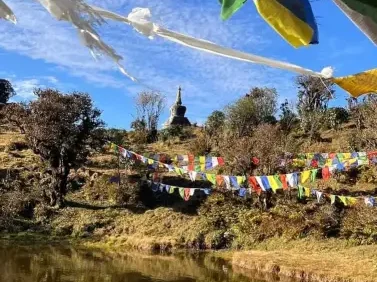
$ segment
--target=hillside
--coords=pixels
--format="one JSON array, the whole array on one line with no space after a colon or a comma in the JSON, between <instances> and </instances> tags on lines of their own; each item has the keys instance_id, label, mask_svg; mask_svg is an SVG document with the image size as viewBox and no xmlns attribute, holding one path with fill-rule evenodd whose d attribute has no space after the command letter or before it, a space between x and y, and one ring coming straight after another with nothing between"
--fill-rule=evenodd
<instances>
[{"instance_id":1,"label":"hillside","mask_svg":"<svg viewBox=\"0 0 377 282\"><path fill-rule=\"evenodd\" d=\"M1 229L7 238L24 238L25 234L37 236L78 240L86 245L104 248L123 247L155 252L168 252L185 249L240 250L245 252L221 253L235 265L288 276L299 277L304 281L373 281L377 271L373 263L377 258L375 254L377 238L377 215L373 209L361 205L354 207L332 206L328 203L318 205L315 200L304 202L286 198L278 193L274 200L274 206L266 211L255 208L253 200L247 201L228 193L215 192L207 198L199 198L185 202L177 195L168 196L160 195L156 197L147 186L138 188L138 182L130 176L137 174L138 170L121 169L123 184L110 183L109 178L118 174L116 155L107 151L92 156L87 166L72 175L81 185L71 188L66 198L66 207L62 209L51 208L34 198L34 193L41 193L35 188L27 188L22 185L31 185L31 175L38 174L37 163L40 159L26 146L23 135L9 128L0 132L0 169L3 180L2 189L6 192L8 178L18 179L22 184L14 193L1 193L3 223ZM376 195L374 177L370 184L364 181L363 175L375 175L374 167L359 174L356 181L330 179L326 188L339 193L346 191L352 195ZM346 151L343 140L353 129L348 125L337 131L330 130L322 132L322 137L326 142L303 146L307 152L320 151ZM193 136L183 141L175 139L167 143L159 142L142 147L141 153L187 154L198 132L194 132ZM171 173L162 174L164 182L186 187L193 184ZM336 255L336 261L327 259ZM287 261L281 257L293 257ZM349 267L356 259L358 263ZM197 181L194 185L204 185Z\"/></svg>"}]
</instances>

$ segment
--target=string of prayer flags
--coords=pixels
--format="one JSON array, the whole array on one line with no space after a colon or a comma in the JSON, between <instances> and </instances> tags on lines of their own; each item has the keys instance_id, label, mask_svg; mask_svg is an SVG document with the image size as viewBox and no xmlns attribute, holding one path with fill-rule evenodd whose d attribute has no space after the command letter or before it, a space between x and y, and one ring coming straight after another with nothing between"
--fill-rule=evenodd
<instances>
[{"instance_id":1,"label":"string of prayer flags","mask_svg":"<svg viewBox=\"0 0 377 282\"><path fill-rule=\"evenodd\" d=\"M120 15L97 7L91 6L102 17L121 22L132 26L139 33L151 39L157 36L184 46L220 56L242 61L246 62L266 65L271 67L283 69L305 75L326 78L332 78L332 73L331 68L327 67L320 72L316 72L293 64L270 59L252 54L243 52L218 45L207 40L199 39L176 32L162 27L155 23L150 21L151 14L148 8L137 8L132 10L128 17L125 17Z\"/></svg>"},{"instance_id":2,"label":"string of prayer flags","mask_svg":"<svg viewBox=\"0 0 377 282\"><path fill-rule=\"evenodd\" d=\"M374 0L333 0L334 2L339 8L359 29L377 46L377 2Z\"/></svg>"},{"instance_id":3,"label":"string of prayer flags","mask_svg":"<svg viewBox=\"0 0 377 282\"><path fill-rule=\"evenodd\" d=\"M222 6L221 13L221 17L223 20L227 20L245 4L247 0L219 0L219 1Z\"/></svg>"},{"instance_id":4,"label":"string of prayer flags","mask_svg":"<svg viewBox=\"0 0 377 282\"><path fill-rule=\"evenodd\" d=\"M291 45L296 48L303 46L307 46L310 44L318 44L318 29L309 0L299 0L301 1L293 0L254 0L257 9L262 18L280 35Z\"/></svg>"},{"instance_id":5,"label":"string of prayer flags","mask_svg":"<svg viewBox=\"0 0 377 282\"><path fill-rule=\"evenodd\" d=\"M163 192L165 191L170 194L173 194L176 189L183 200L187 201L194 195L196 191L201 191L208 195L212 192L210 188L187 188L169 185L158 182L156 182L148 180L147 182L150 186L153 192Z\"/></svg>"},{"instance_id":6,"label":"string of prayer flags","mask_svg":"<svg viewBox=\"0 0 377 282\"><path fill-rule=\"evenodd\" d=\"M331 80L340 87L346 91L352 96L356 98L364 94L377 93L377 69L373 69L352 75L341 77L334 78ZM377 9L376 12L377 14ZM377 41L377 36L376 39Z\"/></svg>"},{"instance_id":7,"label":"string of prayer flags","mask_svg":"<svg viewBox=\"0 0 377 282\"><path fill-rule=\"evenodd\" d=\"M191 171L201 172L207 170L215 168L218 166L222 166L226 163L222 157L202 156L195 156L190 154L188 155L177 155L172 158L165 154L153 154L149 157L159 162L166 163L174 163L178 166L182 167L186 170Z\"/></svg>"},{"instance_id":8,"label":"string of prayer flags","mask_svg":"<svg viewBox=\"0 0 377 282\"><path fill-rule=\"evenodd\" d=\"M280 175L256 176L252 176L247 179L253 191L259 194L263 191L268 191L272 190L275 194L278 189L282 189L286 190L290 188L295 188L302 184L304 184L309 181L311 182L315 182L319 169L313 169L300 172L296 172ZM113 146L110 147L121 153L128 158L139 160L152 166L152 168L156 168L159 166L165 167L181 176L188 174L191 180L195 182L198 172L190 171L184 168L177 167L155 161L155 160L146 158L133 152L129 151L117 146L117 148ZM246 176L234 176L218 175L211 173L207 173L199 172L202 179L210 182L214 185L223 186L224 184L229 191L233 187L238 190L245 187ZM328 157L333 158L331 162L332 166L326 166L321 169L322 177L325 180L329 179L335 170L344 170L345 166L344 164L340 162L338 158L349 157L356 154L347 154L349 153L339 154L331 153ZM377 152L361 153L360 155L371 157L377 157Z\"/></svg>"},{"instance_id":9,"label":"string of prayer flags","mask_svg":"<svg viewBox=\"0 0 377 282\"><path fill-rule=\"evenodd\" d=\"M297 197L300 199L306 198L310 198L312 196L316 197L318 204L321 200L323 195L324 195L330 198L331 205L335 204L337 198L338 199L339 199L341 203L345 206L353 206L357 204L359 198L357 197L346 196L340 195L327 194L322 192L315 189L313 189L299 185L297 188ZM367 206L374 206L375 200L373 197L366 197L365 196L364 201Z\"/></svg>"}]
</instances>

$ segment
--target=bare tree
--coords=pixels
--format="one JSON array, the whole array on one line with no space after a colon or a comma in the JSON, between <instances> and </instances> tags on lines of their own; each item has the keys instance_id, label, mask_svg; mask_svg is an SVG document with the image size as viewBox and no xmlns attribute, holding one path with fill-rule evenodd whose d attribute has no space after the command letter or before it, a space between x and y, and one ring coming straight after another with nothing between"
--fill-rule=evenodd
<instances>
[{"instance_id":1,"label":"bare tree","mask_svg":"<svg viewBox=\"0 0 377 282\"><path fill-rule=\"evenodd\" d=\"M137 112L137 118L133 121L131 126L137 131L141 124L145 126L142 132L136 132L146 136L146 140L149 142L153 142L157 140L157 131L159 119L161 114L165 107L165 97L158 92L150 92L144 91L139 93L135 99L136 108Z\"/></svg>"},{"instance_id":2,"label":"bare tree","mask_svg":"<svg viewBox=\"0 0 377 282\"><path fill-rule=\"evenodd\" d=\"M135 101L136 105L137 115L137 119L145 122L148 131L157 130L159 119L161 114L165 107L165 98L161 93L157 92L152 91L152 92L143 91L138 94Z\"/></svg>"}]
</instances>

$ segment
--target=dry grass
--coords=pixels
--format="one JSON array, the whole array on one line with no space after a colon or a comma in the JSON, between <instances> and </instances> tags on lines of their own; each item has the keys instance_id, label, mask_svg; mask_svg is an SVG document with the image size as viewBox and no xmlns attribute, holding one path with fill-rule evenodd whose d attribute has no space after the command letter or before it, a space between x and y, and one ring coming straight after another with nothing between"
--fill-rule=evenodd
<instances>
[{"instance_id":1,"label":"dry grass","mask_svg":"<svg viewBox=\"0 0 377 282\"><path fill-rule=\"evenodd\" d=\"M264 272L273 273L280 276L296 278L301 281L310 282L340 281L359 282L376 281L377 269L377 246L368 246L346 247L347 242L338 241L318 242L298 241L284 246L283 248L265 251L256 250L254 251L235 253L232 257L232 263L237 266L253 270Z\"/></svg>"}]
</instances>

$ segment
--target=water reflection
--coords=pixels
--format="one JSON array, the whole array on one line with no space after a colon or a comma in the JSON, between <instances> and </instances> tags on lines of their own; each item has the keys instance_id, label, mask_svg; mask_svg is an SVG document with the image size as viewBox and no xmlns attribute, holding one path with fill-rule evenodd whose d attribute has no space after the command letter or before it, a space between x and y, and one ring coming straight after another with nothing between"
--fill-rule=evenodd
<instances>
[{"instance_id":1,"label":"water reflection","mask_svg":"<svg viewBox=\"0 0 377 282\"><path fill-rule=\"evenodd\" d=\"M137 254L125 254L113 253L53 245L35 245L31 246L10 244L0 241L0 282L26 282L33 281L53 282L57 281L88 282L106 281L117 282L155 282L159 281L182 282L200 281L213 282L231 281L238 282L262 282L232 272L229 267L224 261L208 255L199 254L193 255L158 256L149 256Z\"/></svg>"}]
</instances>

